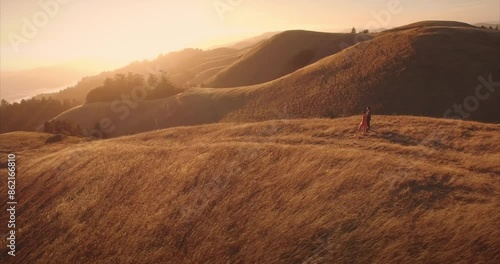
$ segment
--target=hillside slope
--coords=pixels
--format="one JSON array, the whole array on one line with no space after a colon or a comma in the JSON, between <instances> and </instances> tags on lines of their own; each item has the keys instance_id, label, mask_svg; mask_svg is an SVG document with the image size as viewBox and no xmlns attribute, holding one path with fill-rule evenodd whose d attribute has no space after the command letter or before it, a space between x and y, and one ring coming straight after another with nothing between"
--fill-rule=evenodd
<instances>
[{"instance_id":1,"label":"hillside slope","mask_svg":"<svg viewBox=\"0 0 500 264\"><path fill-rule=\"evenodd\" d=\"M371 39L372 35L366 34L362 35L358 34L328 33L299 30L292 30L283 32L276 35L245 53L243 57L207 80L206 86L221 88L234 87L250 85L262 83L273 80L293 72L299 69L315 62L325 57L336 53L363 40Z\"/></svg>"},{"instance_id":2,"label":"hillside slope","mask_svg":"<svg viewBox=\"0 0 500 264\"><path fill-rule=\"evenodd\" d=\"M426 27L399 31L380 35L372 40L363 42L317 62L286 77L261 85L259 91L254 92L242 107L230 113L228 120L264 120L278 112L284 112L291 117L336 117L358 113L367 105L372 106L376 112L386 114L403 114L441 117L445 116L499 123L500 99L498 92L500 77L500 32L472 28ZM460 116L454 105L463 105ZM483 86L488 82L488 87Z\"/></svg>"},{"instance_id":3,"label":"hillside slope","mask_svg":"<svg viewBox=\"0 0 500 264\"><path fill-rule=\"evenodd\" d=\"M78 142L70 138L47 144L50 134L12 133L0 135L0 152L16 152L18 163L17 190L19 213L17 220L17 256L8 263L345 263L500 263L499 196L500 125L400 116L375 116L373 131L364 136L353 134L359 118L267 121L249 124L217 124L164 130L108 140ZM6 263L6 240L0 240L0 262ZM1 174L7 174L4 164L6 155L2 155ZM7 223L7 214L1 214L1 221ZM0 191L6 193L6 184L1 184ZM6 211L5 202L0 209ZM20 139L25 143L19 148Z\"/></svg>"},{"instance_id":4,"label":"hillside slope","mask_svg":"<svg viewBox=\"0 0 500 264\"><path fill-rule=\"evenodd\" d=\"M91 129L104 118L110 118L117 126L110 136L122 135L181 125L191 125L218 122L242 122L292 118L339 117L357 114L369 104L376 114L398 114L458 118L499 123L500 97L497 90L500 76L500 32L472 28L448 27L419 27L383 34L373 39L353 46L279 79L262 84L244 87L217 89L192 89L175 97L154 101L142 101L135 108L128 107L130 114L124 118L124 112L114 111L111 104L90 104L67 111L56 118L79 124L84 128ZM480 86L486 82L491 83L490 87ZM480 100L476 93L478 85Z\"/></svg>"}]
</instances>

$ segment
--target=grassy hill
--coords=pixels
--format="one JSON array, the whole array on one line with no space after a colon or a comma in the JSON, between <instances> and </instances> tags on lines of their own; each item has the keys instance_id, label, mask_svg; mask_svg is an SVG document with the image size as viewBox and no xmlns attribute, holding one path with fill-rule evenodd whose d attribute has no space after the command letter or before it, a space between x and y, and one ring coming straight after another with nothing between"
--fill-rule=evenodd
<instances>
[{"instance_id":1,"label":"grassy hill","mask_svg":"<svg viewBox=\"0 0 500 264\"><path fill-rule=\"evenodd\" d=\"M217 124L167 129L114 139L93 141L36 133L9 133L0 135L0 151L5 154L14 151L18 157L18 186L19 208L17 236L18 255L10 260L14 263L183 263L446 263L500 263L499 196L500 125L404 116L373 116L373 131L365 135L354 134L360 117L334 119L282 120L242 124ZM6 258L6 240L0 240L0 258ZM5 158L2 154L1 174L6 175ZM1 214L0 221L7 223L7 214ZM1 184L1 193L7 193L6 184ZM0 209L7 210L5 202Z\"/></svg>"},{"instance_id":2,"label":"grassy hill","mask_svg":"<svg viewBox=\"0 0 500 264\"><path fill-rule=\"evenodd\" d=\"M459 115L454 105L463 105L467 98L476 96L476 88L482 84L481 78L499 83L500 76L500 32L469 27L455 27L427 26L385 32L370 40L362 42L283 77L263 84L235 88L213 89L192 89L175 97L154 101L142 101L133 108L129 107L125 118L125 111L114 111L111 104L91 104L75 108L62 114L57 118L70 121L91 130L99 121L108 117L116 126L109 136L122 135L181 125L192 125L219 122L238 122L261 121L274 119L339 117L357 114L369 104L377 114L401 114L440 117L444 116L489 122L500 122L498 115L500 102L500 97L493 87L488 88L482 87L480 91L481 99L476 98L478 104L462 108L463 113Z\"/></svg>"},{"instance_id":3,"label":"grassy hill","mask_svg":"<svg viewBox=\"0 0 500 264\"><path fill-rule=\"evenodd\" d=\"M491 22L475 23L474 26L480 27L484 27L488 28L490 27L494 29L495 29L500 25L500 21L494 22L496 21L489 21Z\"/></svg>"},{"instance_id":4,"label":"grassy hill","mask_svg":"<svg viewBox=\"0 0 500 264\"><path fill-rule=\"evenodd\" d=\"M453 27L470 28L474 28L476 27L467 23L455 21L435 20L428 20L426 21L421 21L398 27L397 27L383 31L386 32L391 32L405 30L418 28L433 27Z\"/></svg>"},{"instance_id":5,"label":"grassy hill","mask_svg":"<svg viewBox=\"0 0 500 264\"><path fill-rule=\"evenodd\" d=\"M239 59L207 80L207 86L212 87L223 87L221 88L244 86L262 83L273 80L288 74L315 62L325 57L336 53L358 42L373 38L371 35L348 34L340 33L328 33L299 30L293 30L280 33L261 43L250 50Z\"/></svg>"},{"instance_id":6,"label":"grassy hill","mask_svg":"<svg viewBox=\"0 0 500 264\"><path fill-rule=\"evenodd\" d=\"M370 105L380 113L388 114L392 113L441 117L456 104L464 104L465 99L476 94L477 87L482 84L480 77L493 80L497 83L500 79L500 61L496 59L500 54L500 32L471 28L447 27L423 27L383 34L371 40L363 42L317 62L290 75L261 85L258 91L254 92L242 107L230 113L230 119L264 120L278 112L284 112L291 117L335 117L357 113L366 105ZM499 122L498 115L500 99L493 86L491 94L484 87L479 91L489 93L485 100L476 99L479 103L462 117L491 122Z\"/></svg>"}]
</instances>

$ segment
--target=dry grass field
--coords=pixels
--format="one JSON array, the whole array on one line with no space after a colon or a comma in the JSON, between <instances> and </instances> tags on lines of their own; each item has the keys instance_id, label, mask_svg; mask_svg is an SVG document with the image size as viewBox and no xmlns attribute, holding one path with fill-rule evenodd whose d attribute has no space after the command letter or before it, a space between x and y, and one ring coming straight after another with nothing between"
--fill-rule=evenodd
<instances>
[{"instance_id":1,"label":"dry grass field","mask_svg":"<svg viewBox=\"0 0 500 264\"><path fill-rule=\"evenodd\" d=\"M360 118L356 117L334 119L280 120L251 123L226 123L166 129L113 139L93 141L36 133L17 132L0 135L0 152L5 153L15 152L18 157L18 256L9 260L15 263L402 263L500 263L500 163L500 125L472 122L403 116L373 116L373 131L363 135L354 133ZM6 239L0 242L0 258L6 258ZM1 214L0 222L5 223L7 214ZM1 173L5 174L5 165L2 159ZM7 193L2 183L0 192Z\"/></svg>"}]
</instances>

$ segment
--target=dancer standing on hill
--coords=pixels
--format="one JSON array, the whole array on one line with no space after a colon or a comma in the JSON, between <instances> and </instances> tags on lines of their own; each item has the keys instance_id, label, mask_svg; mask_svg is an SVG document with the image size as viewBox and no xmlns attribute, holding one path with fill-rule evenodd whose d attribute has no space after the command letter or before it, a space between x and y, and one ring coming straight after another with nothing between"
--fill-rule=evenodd
<instances>
[{"instance_id":1,"label":"dancer standing on hill","mask_svg":"<svg viewBox=\"0 0 500 264\"><path fill-rule=\"evenodd\" d=\"M363 135L366 131L367 133L368 125L367 117L367 113L364 109L362 112L362 120L358 128L357 132L358 132L362 131Z\"/></svg>"},{"instance_id":2,"label":"dancer standing on hill","mask_svg":"<svg viewBox=\"0 0 500 264\"><path fill-rule=\"evenodd\" d=\"M371 127L370 125L371 119L371 109L368 105L366 108L367 123L367 127L366 131L369 131Z\"/></svg>"}]
</instances>

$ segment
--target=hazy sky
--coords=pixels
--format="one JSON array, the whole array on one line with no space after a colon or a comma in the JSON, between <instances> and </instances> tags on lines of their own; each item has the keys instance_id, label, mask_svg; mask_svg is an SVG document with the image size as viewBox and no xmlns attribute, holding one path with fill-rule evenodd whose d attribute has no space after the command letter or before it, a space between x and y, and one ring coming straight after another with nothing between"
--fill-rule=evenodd
<instances>
[{"instance_id":1,"label":"hazy sky","mask_svg":"<svg viewBox=\"0 0 500 264\"><path fill-rule=\"evenodd\" d=\"M1 0L1 26L0 53L1 71L57 64L78 59L87 58L104 61L109 69L126 64L130 61L153 58L160 54L187 47L207 47L264 32L291 29L300 29L340 31L353 26L363 29L367 26L392 27L422 20L455 20L473 23L500 20L500 0L362 0L356 1L338 0L142 0ZM389 15L390 10L398 10ZM396 2L391 9L391 2ZM385 14L378 17L374 14Z\"/></svg>"}]
</instances>

